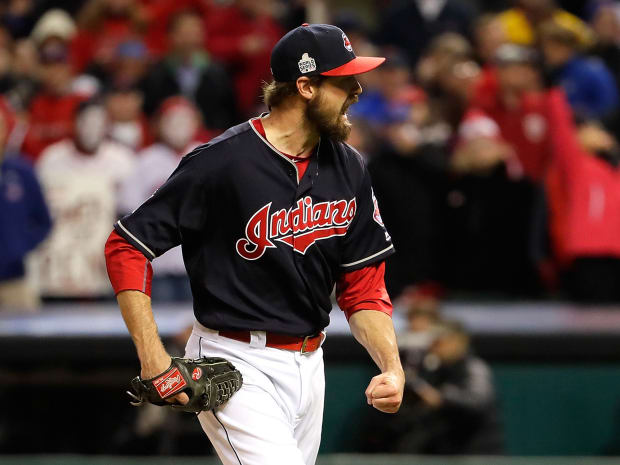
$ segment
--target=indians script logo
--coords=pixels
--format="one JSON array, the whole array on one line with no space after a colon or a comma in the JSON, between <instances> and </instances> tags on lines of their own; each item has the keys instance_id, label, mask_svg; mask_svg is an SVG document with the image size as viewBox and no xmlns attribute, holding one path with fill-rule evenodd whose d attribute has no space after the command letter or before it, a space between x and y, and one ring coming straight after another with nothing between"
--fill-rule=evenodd
<instances>
[{"instance_id":1,"label":"indians script logo","mask_svg":"<svg viewBox=\"0 0 620 465\"><path fill-rule=\"evenodd\" d=\"M276 248L274 241L279 241L291 247L300 254L304 254L316 241L333 237L345 235L357 209L356 199L325 202L313 204L311 197L307 196L298 200L295 206L287 210L283 209L271 213L271 202L259 209L249 220L245 229L245 237L236 241L236 250L239 255L248 260L255 260L261 257L267 248Z\"/></svg>"}]
</instances>

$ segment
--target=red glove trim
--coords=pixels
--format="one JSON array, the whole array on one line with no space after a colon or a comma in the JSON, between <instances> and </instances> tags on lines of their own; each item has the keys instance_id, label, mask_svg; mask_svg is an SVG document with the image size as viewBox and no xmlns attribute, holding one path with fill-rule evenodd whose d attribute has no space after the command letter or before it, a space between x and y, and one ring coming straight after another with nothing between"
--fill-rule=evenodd
<instances>
[{"instance_id":1,"label":"red glove trim","mask_svg":"<svg viewBox=\"0 0 620 465\"><path fill-rule=\"evenodd\" d=\"M137 249L128 242L115 231L112 231L105 245L105 249L106 265L109 278L116 295L123 290L137 290L146 294L150 297L153 271L149 260Z\"/></svg>"},{"instance_id":2,"label":"red glove trim","mask_svg":"<svg viewBox=\"0 0 620 465\"><path fill-rule=\"evenodd\" d=\"M338 304L345 314L347 321L356 312L362 310L376 310L392 316L392 304L386 289L384 280L385 268L385 262L380 262L368 266L361 269L343 274L338 281L336 287L336 296Z\"/></svg>"}]
</instances>

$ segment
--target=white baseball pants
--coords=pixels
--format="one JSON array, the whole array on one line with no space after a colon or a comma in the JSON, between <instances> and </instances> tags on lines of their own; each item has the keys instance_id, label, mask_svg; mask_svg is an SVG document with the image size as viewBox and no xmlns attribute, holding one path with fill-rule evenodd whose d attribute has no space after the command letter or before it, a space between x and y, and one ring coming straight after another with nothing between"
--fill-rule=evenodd
<instances>
[{"instance_id":1,"label":"white baseball pants","mask_svg":"<svg viewBox=\"0 0 620 465\"><path fill-rule=\"evenodd\" d=\"M243 375L243 386L226 404L214 411L202 412L198 417L202 427L224 465L313 465L317 457L321 434L325 386L322 348L305 354L265 346L265 332L253 331L250 344L221 336L215 331L196 323L186 346L186 357L222 357L232 362Z\"/></svg>"}]
</instances>

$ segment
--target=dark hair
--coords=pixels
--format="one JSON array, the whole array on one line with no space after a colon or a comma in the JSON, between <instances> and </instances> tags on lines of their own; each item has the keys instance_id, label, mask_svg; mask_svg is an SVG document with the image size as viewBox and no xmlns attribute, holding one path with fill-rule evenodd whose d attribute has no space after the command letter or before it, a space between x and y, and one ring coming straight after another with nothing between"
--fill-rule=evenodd
<instances>
[{"instance_id":1,"label":"dark hair","mask_svg":"<svg viewBox=\"0 0 620 465\"><path fill-rule=\"evenodd\" d=\"M262 86L263 101L269 109L280 105L289 98L298 94L296 81L288 82L281 82L273 80L270 83L264 82ZM310 82L315 85L320 86L326 77L322 76L310 76Z\"/></svg>"}]
</instances>

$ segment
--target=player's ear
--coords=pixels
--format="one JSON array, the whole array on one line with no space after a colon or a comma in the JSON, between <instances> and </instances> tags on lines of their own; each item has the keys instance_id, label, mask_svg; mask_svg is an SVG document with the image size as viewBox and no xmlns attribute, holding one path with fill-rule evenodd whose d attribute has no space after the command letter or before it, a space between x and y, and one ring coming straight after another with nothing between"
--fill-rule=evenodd
<instances>
[{"instance_id":1,"label":"player's ear","mask_svg":"<svg viewBox=\"0 0 620 465\"><path fill-rule=\"evenodd\" d=\"M306 76L302 76L297 79L296 84L298 92L303 99L308 101L312 99L316 94L318 90L318 86L310 78Z\"/></svg>"}]
</instances>

